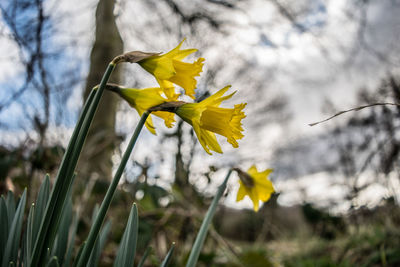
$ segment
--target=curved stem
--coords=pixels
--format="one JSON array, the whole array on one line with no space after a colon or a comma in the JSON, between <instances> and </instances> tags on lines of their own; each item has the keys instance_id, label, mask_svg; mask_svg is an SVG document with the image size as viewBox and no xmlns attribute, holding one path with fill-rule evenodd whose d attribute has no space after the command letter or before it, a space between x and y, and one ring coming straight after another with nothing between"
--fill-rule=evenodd
<instances>
[{"instance_id":1,"label":"curved stem","mask_svg":"<svg viewBox=\"0 0 400 267\"><path fill-rule=\"evenodd\" d=\"M215 213L218 203L224 192L228 181L230 176L232 172L232 169L230 169L224 181L219 187L217 192L211 204L203 221L196 239L191 251L186 267L192 267L196 266L198 259L206 237L210 225L213 217Z\"/></svg>"},{"instance_id":2,"label":"curved stem","mask_svg":"<svg viewBox=\"0 0 400 267\"><path fill-rule=\"evenodd\" d=\"M120 164L108 189L100 208L94 223L91 228L87 239L81 255L78 262L77 267L81 267L86 266L94 245L99 233L107 211L110 206L113 197L123 172L128 160L146 120L150 113L147 110L142 116L128 145L121 160Z\"/></svg>"}]
</instances>

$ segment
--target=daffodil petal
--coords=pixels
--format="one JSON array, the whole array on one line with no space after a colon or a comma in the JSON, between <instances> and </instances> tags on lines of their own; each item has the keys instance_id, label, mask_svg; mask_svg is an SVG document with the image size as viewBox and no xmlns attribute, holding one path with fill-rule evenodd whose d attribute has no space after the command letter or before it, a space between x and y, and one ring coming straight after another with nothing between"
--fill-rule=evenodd
<instances>
[{"instance_id":1,"label":"daffodil petal","mask_svg":"<svg viewBox=\"0 0 400 267\"><path fill-rule=\"evenodd\" d=\"M268 201L270 199L271 195L274 191L271 185L271 187L258 186L257 189L258 189L257 194L258 192L258 198L264 202Z\"/></svg>"},{"instance_id":2,"label":"daffodil petal","mask_svg":"<svg viewBox=\"0 0 400 267\"><path fill-rule=\"evenodd\" d=\"M156 135L155 127L154 127L151 116L149 116L146 120L145 125L148 130L153 134Z\"/></svg>"},{"instance_id":3,"label":"daffodil petal","mask_svg":"<svg viewBox=\"0 0 400 267\"><path fill-rule=\"evenodd\" d=\"M259 202L257 190L256 188L250 188L252 189L248 190L248 194L253 203L253 207L256 212L258 211L259 207Z\"/></svg>"},{"instance_id":4,"label":"daffodil petal","mask_svg":"<svg viewBox=\"0 0 400 267\"><path fill-rule=\"evenodd\" d=\"M202 138L206 144L211 150L221 154L223 153L221 148L218 142L217 141L215 134L209 131L202 129L200 129L202 137Z\"/></svg>"},{"instance_id":5,"label":"daffodil petal","mask_svg":"<svg viewBox=\"0 0 400 267\"><path fill-rule=\"evenodd\" d=\"M248 169L247 173L251 176L254 176L258 174L258 172L256 166L254 164Z\"/></svg>"},{"instance_id":6,"label":"daffodil petal","mask_svg":"<svg viewBox=\"0 0 400 267\"><path fill-rule=\"evenodd\" d=\"M182 40L175 48L163 55L164 56L169 58L173 58L179 53L180 49L180 48L185 40L186 40L186 38Z\"/></svg>"},{"instance_id":7,"label":"daffodil petal","mask_svg":"<svg viewBox=\"0 0 400 267\"><path fill-rule=\"evenodd\" d=\"M204 149L208 154L212 155L211 151L210 150L214 151L218 153L223 153L221 148L216 139L215 134L206 130L202 129L199 126L198 122L193 122L193 128L198 138L200 143Z\"/></svg>"},{"instance_id":8,"label":"daffodil petal","mask_svg":"<svg viewBox=\"0 0 400 267\"><path fill-rule=\"evenodd\" d=\"M173 55L173 59L178 60L182 60L191 54L196 52L199 50L195 49L183 49L185 50L180 50L174 57Z\"/></svg>"},{"instance_id":9,"label":"daffodil petal","mask_svg":"<svg viewBox=\"0 0 400 267\"><path fill-rule=\"evenodd\" d=\"M231 86L232 85L229 85L221 89L214 94L200 102L201 105L206 106L211 105L215 105L215 103L219 103L223 102L218 100L228 91Z\"/></svg>"},{"instance_id":10,"label":"daffodil petal","mask_svg":"<svg viewBox=\"0 0 400 267\"><path fill-rule=\"evenodd\" d=\"M163 90L158 87L153 88L140 89L132 88L120 88L120 94L132 107L136 109L140 116L147 110L152 107L159 105L166 102L168 100L161 96ZM163 118L167 127L172 127L174 120L174 113L163 114L165 113L158 113L154 115L159 115L159 117ZM145 124L146 128L153 134L156 134L155 128L152 121L152 118L149 116Z\"/></svg>"},{"instance_id":11,"label":"daffodil petal","mask_svg":"<svg viewBox=\"0 0 400 267\"><path fill-rule=\"evenodd\" d=\"M193 123L193 128L197 136L200 143L205 151L210 155L212 155L202 134L200 127L198 123Z\"/></svg>"},{"instance_id":12,"label":"daffodil petal","mask_svg":"<svg viewBox=\"0 0 400 267\"><path fill-rule=\"evenodd\" d=\"M239 179L239 186L240 184L236 199L236 202L238 202L244 199L244 198L247 194L246 188L245 187L241 181Z\"/></svg>"},{"instance_id":13,"label":"daffodil petal","mask_svg":"<svg viewBox=\"0 0 400 267\"><path fill-rule=\"evenodd\" d=\"M164 121L165 125L169 128L172 128L175 121L174 114L174 113L160 111L156 111L156 112L151 113L161 118L165 120Z\"/></svg>"},{"instance_id":14,"label":"daffodil petal","mask_svg":"<svg viewBox=\"0 0 400 267\"><path fill-rule=\"evenodd\" d=\"M197 83L195 77L201 75L203 64L204 58L200 58L193 63L186 63L181 61L173 60L173 65L177 73L168 80L180 86L185 89L185 94L189 96L194 100L195 90Z\"/></svg>"}]
</instances>

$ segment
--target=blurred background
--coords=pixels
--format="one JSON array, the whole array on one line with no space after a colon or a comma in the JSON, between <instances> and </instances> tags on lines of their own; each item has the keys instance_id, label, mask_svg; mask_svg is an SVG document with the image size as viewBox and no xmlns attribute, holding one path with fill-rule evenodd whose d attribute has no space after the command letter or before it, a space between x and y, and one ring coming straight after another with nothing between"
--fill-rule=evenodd
<instances>
[{"instance_id":1,"label":"blurred background","mask_svg":"<svg viewBox=\"0 0 400 267\"><path fill-rule=\"evenodd\" d=\"M158 136L143 131L129 163L109 214L113 226L102 259L102 267L111 265L128 216L127 211L133 201L138 203L140 219L138 254L142 254L149 243L153 248L150 259L154 266L165 255L172 241L177 243L174 265L183 266L202 219L218 186L229 168L235 166L247 170L253 163L260 169L273 168L272 180L277 193L255 214L249 199L236 203L237 177L231 177L225 197L218 210L201 256L199 266L400 266L400 260L400 131L400 108L396 106L377 106L344 114L322 124L310 127L309 123L322 120L340 111L368 104L400 102L400 1L394 0L244 0L240 1L220 0L117 0L0 0L0 194L12 190L19 193L27 186L30 203L35 198L39 185L47 172L54 177L85 98L92 87L98 84L109 61L115 56L127 51L168 52L186 37L183 48L198 48L198 52L187 60L202 56L206 59L195 96L202 99L229 84L238 92L225 106L246 102L245 135L235 150L223 138L219 139L225 154L210 156L204 152L190 126L178 120L172 129L165 128L161 120L155 119ZM79 245L86 236L93 208L102 198L139 117L129 105L106 91L81 156L74 188L74 209L81 214ZM119 65L111 80L127 87L142 88L158 86L154 78L136 65Z\"/></svg>"}]
</instances>

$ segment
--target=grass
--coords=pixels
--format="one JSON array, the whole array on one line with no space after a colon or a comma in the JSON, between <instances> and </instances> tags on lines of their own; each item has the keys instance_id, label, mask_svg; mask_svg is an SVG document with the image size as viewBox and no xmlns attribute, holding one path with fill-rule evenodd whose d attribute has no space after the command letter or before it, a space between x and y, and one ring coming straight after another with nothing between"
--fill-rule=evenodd
<instances>
[{"instance_id":1,"label":"grass","mask_svg":"<svg viewBox=\"0 0 400 267\"><path fill-rule=\"evenodd\" d=\"M395 227L386 227L380 224L378 225L364 225L357 228L353 227L349 230L349 234L343 235L334 240L330 241L317 238L311 238L306 242L297 240L300 249L296 252L275 251L275 253L280 253L282 256L282 262L284 266L341 266L345 267L350 266L400 266L400 231ZM301 243L306 244L301 247ZM283 249L285 246L281 246Z\"/></svg>"}]
</instances>

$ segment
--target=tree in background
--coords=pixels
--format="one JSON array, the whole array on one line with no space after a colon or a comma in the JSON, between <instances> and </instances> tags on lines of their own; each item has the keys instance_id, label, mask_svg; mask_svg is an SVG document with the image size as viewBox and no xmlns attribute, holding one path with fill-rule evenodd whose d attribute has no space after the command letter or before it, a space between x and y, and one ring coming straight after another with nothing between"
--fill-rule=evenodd
<instances>
[{"instance_id":1,"label":"tree in background","mask_svg":"<svg viewBox=\"0 0 400 267\"><path fill-rule=\"evenodd\" d=\"M118 105L118 97L107 91L106 91L98 109L86 141L84 152L81 159L81 163L78 167L79 171L79 175L87 179L94 175L94 178L107 181L111 178L112 163L111 158L115 148L119 143L115 130L115 117ZM108 64L115 56L123 53L123 42L121 37L115 19L114 12L115 0L99 0L96 11L96 24L95 39L91 53L90 60L90 68L84 92L84 99L86 99L89 93L100 81L105 69ZM121 69L119 66L112 75L110 82L121 83ZM86 164L87 161L94 162L102 162L102 164Z\"/></svg>"}]
</instances>

